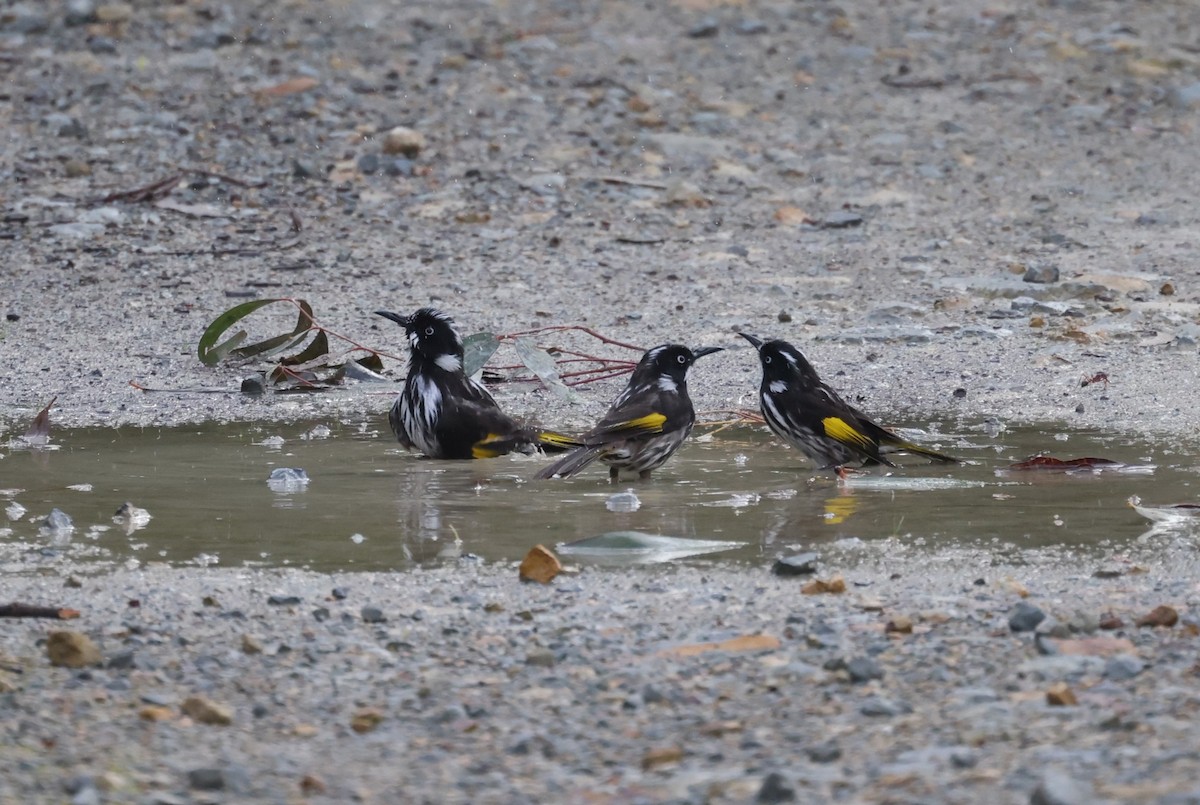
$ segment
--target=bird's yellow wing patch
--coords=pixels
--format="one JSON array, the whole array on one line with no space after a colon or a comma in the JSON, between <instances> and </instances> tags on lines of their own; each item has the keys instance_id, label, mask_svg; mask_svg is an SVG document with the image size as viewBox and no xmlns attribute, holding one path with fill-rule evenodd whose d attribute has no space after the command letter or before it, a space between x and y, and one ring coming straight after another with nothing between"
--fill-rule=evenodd
<instances>
[{"instance_id":1,"label":"bird's yellow wing patch","mask_svg":"<svg viewBox=\"0 0 1200 805\"><path fill-rule=\"evenodd\" d=\"M653 413L634 419L628 420L621 424L620 429L644 432L662 432L664 423L666 422L666 416L660 413Z\"/></svg>"},{"instance_id":2,"label":"bird's yellow wing patch","mask_svg":"<svg viewBox=\"0 0 1200 805\"><path fill-rule=\"evenodd\" d=\"M538 433L538 442L545 446L565 448L576 447L582 444L579 440L569 436L551 431L543 431Z\"/></svg>"},{"instance_id":3,"label":"bird's yellow wing patch","mask_svg":"<svg viewBox=\"0 0 1200 805\"><path fill-rule=\"evenodd\" d=\"M872 440L839 417L826 417L822 422L826 435L845 444L855 445L866 448L873 444Z\"/></svg>"},{"instance_id":4,"label":"bird's yellow wing patch","mask_svg":"<svg viewBox=\"0 0 1200 805\"><path fill-rule=\"evenodd\" d=\"M503 441L505 437L499 434L492 433L488 433L484 438L475 443L472 447L472 457L476 459L492 458L497 457L503 454L503 450L491 447L489 445L499 441Z\"/></svg>"}]
</instances>

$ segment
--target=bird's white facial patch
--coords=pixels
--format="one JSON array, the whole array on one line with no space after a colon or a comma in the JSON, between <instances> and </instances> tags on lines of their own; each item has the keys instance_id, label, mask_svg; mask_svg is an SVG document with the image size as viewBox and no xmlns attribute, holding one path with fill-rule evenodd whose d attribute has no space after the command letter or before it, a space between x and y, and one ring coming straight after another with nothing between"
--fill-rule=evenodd
<instances>
[{"instance_id":1,"label":"bird's white facial patch","mask_svg":"<svg viewBox=\"0 0 1200 805\"><path fill-rule=\"evenodd\" d=\"M769 385L769 391L778 394L787 391L788 386L786 382L782 380L774 380Z\"/></svg>"},{"instance_id":2,"label":"bird's white facial patch","mask_svg":"<svg viewBox=\"0 0 1200 805\"><path fill-rule=\"evenodd\" d=\"M443 354L436 358L435 362L438 367L448 372L457 372L462 368L460 360L457 356L450 354Z\"/></svg>"},{"instance_id":3,"label":"bird's white facial patch","mask_svg":"<svg viewBox=\"0 0 1200 805\"><path fill-rule=\"evenodd\" d=\"M661 375L657 382L658 389L664 392L674 392L678 390L678 385L672 377L668 375Z\"/></svg>"}]
</instances>

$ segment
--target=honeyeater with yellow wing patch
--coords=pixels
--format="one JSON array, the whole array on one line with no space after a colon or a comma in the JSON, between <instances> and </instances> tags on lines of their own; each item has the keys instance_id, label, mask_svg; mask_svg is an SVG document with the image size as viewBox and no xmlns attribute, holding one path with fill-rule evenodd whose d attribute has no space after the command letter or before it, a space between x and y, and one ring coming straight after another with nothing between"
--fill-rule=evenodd
<instances>
[{"instance_id":1,"label":"honeyeater with yellow wing patch","mask_svg":"<svg viewBox=\"0 0 1200 805\"><path fill-rule=\"evenodd\" d=\"M400 444L436 459L473 459L497 457L514 451L529 453L540 449L560 450L581 444L571 437L522 425L504 413L488 391L465 374L463 367L464 350L462 341L451 318L440 310L425 307L408 316L386 311L375 313L404 326L409 348L409 368L404 387L389 412L389 423Z\"/></svg>"},{"instance_id":2,"label":"honeyeater with yellow wing patch","mask_svg":"<svg viewBox=\"0 0 1200 805\"><path fill-rule=\"evenodd\" d=\"M762 414L771 430L782 439L805 454L822 469L835 469L841 476L847 463L895 465L883 454L889 452L905 452L917 454L938 462L958 462L955 458L912 444L878 425L857 409L846 402L830 387L822 381L814 368L800 351L790 343L780 340L767 341L745 333L738 333L757 349L763 373L759 396Z\"/></svg>"},{"instance_id":3,"label":"honeyeater with yellow wing patch","mask_svg":"<svg viewBox=\"0 0 1200 805\"><path fill-rule=\"evenodd\" d=\"M698 358L719 351L720 347L705 347L692 350L679 344L666 344L649 349L639 361L627 385L598 424L580 437L582 445L539 472L537 478L570 477L598 459L608 465L611 480L617 480L621 472L638 473L643 480L671 457L692 431L695 416L686 381L688 370Z\"/></svg>"}]
</instances>

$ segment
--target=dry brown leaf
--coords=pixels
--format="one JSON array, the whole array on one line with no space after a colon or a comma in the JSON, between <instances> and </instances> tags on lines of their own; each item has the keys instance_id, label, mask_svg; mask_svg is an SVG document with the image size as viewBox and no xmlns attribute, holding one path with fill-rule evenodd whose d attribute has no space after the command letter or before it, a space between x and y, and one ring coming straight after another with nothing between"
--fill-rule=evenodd
<instances>
[{"instance_id":1,"label":"dry brown leaf","mask_svg":"<svg viewBox=\"0 0 1200 805\"><path fill-rule=\"evenodd\" d=\"M312 89L319 85L318 80L312 77L297 77L259 90L259 94L270 97L279 97L301 93Z\"/></svg>"},{"instance_id":2,"label":"dry brown leaf","mask_svg":"<svg viewBox=\"0 0 1200 805\"><path fill-rule=\"evenodd\" d=\"M802 594L808 595L825 594L837 594L844 593L846 588L844 579L841 575L837 575L827 581L819 579L814 580L805 585L801 590Z\"/></svg>"},{"instance_id":3,"label":"dry brown leaf","mask_svg":"<svg viewBox=\"0 0 1200 805\"><path fill-rule=\"evenodd\" d=\"M144 721L157 722L171 720L174 716L174 712L171 708L163 706L144 706L139 711L139 718Z\"/></svg>"},{"instance_id":4,"label":"dry brown leaf","mask_svg":"<svg viewBox=\"0 0 1200 805\"><path fill-rule=\"evenodd\" d=\"M545 584L554 579L562 570L562 565L556 555L544 546L539 544L530 550L522 561L518 571L521 581L533 581Z\"/></svg>"},{"instance_id":5,"label":"dry brown leaf","mask_svg":"<svg viewBox=\"0 0 1200 805\"><path fill-rule=\"evenodd\" d=\"M807 212L800 208L792 206L784 206L776 209L774 216L775 221L781 224L792 226L797 226L816 223L816 219L812 218Z\"/></svg>"},{"instance_id":6,"label":"dry brown leaf","mask_svg":"<svg viewBox=\"0 0 1200 805\"><path fill-rule=\"evenodd\" d=\"M683 657L694 656L713 651L730 651L728 652L771 650L779 648L781 644L778 638L768 635L759 634L735 637L724 641L684 645L661 650L658 655Z\"/></svg>"}]
</instances>

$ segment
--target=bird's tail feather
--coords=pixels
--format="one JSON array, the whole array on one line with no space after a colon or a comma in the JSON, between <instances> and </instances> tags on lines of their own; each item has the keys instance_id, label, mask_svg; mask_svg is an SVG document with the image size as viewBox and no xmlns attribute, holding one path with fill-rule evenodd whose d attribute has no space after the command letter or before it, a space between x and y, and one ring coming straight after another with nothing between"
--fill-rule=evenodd
<instances>
[{"instance_id":1,"label":"bird's tail feather","mask_svg":"<svg viewBox=\"0 0 1200 805\"><path fill-rule=\"evenodd\" d=\"M551 452L558 452L582 446L582 442L575 438L567 435L552 431L538 431L536 434L536 440L538 444L544 451Z\"/></svg>"},{"instance_id":2,"label":"bird's tail feather","mask_svg":"<svg viewBox=\"0 0 1200 805\"><path fill-rule=\"evenodd\" d=\"M600 456L601 452L600 448L581 446L539 471L536 478L541 479L548 479L556 477L570 477L585 468Z\"/></svg>"},{"instance_id":3,"label":"bird's tail feather","mask_svg":"<svg viewBox=\"0 0 1200 805\"><path fill-rule=\"evenodd\" d=\"M880 443L890 448L888 452L905 452L923 456L937 462L948 463L961 463L961 459L943 454L930 449L924 448L893 436L893 438Z\"/></svg>"}]
</instances>

